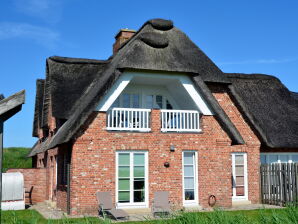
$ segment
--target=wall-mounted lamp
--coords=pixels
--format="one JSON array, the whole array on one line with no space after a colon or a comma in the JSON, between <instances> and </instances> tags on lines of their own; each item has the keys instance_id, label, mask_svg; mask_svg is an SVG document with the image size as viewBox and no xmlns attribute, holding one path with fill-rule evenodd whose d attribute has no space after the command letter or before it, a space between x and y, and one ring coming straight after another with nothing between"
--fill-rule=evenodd
<instances>
[{"instance_id":1,"label":"wall-mounted lamp","mask_svg":"<svg viewBox=\"0 0 298 224\"><path fill-rule=\"evenodd\" d=\"M171 152L174 152L175 150L175 146L171 144L170 149Z\"/></svg>"},{"instance_id":2,"label":"wall-mounted lamp","mask_svg":"<svg viewBox=\"0 0 298 224\"><path fill-rule=\"evenodd\" d=\"M166 168L170 167L170 166L169 162L165 162L164 165Z\"/></svg>"}]
</instances>

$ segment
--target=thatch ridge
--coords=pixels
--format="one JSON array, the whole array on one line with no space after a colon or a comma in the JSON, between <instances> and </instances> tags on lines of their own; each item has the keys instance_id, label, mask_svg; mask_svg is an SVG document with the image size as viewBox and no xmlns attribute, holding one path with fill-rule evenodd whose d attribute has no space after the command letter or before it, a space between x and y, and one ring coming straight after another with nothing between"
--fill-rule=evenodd
<instances>
[{"instance_id":1,"label":"thatch ridge","mask_svg":"<svg viewBox=\"0 0 298 224\"><path fill-rule=\"evenodd\" d=\"M245 115L260 137L263 144L271 148L298 148L298 101L288 89L281 83L279 79L273 76L258 74L240 74L230 73L226 75L232 82L232 86L230 86L231 93L233 94Z\"/></svg>"}]
</instances>

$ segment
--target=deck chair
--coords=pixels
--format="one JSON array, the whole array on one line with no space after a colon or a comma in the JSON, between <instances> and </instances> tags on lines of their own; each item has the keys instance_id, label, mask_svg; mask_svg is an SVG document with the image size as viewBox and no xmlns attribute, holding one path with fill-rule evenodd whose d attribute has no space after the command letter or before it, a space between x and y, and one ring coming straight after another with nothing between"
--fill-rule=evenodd
<instances>
[{"instance_id":1,"label":"deck chair","mask_svg":"<svg viewBox=\"0 0 298 224\"><path fill-rule=\"evenodd\" d=\"M110 192L97 192L96 195L97 200L99 204L99 214L103 214L102 215L106 214L109 216L110 216L116 220L129 219L129 216L124 210L120 209L116 209L112 202L112 198Z\"/></svg>"},{"instance_id":2,"label":"deck chair","mask_svg":"<svg viewBox=\"0 0 298 224\"><path fill-rule=\"evenodd\" d=\"M159 213L160 214L170 214L171 211L170 204L168 197L169 197L169 193L166 191L161 191L159 192L155 192L154 194L154 198L152 206L152 210L153 216L154 216Z\"/></svg>"}]
</instances>

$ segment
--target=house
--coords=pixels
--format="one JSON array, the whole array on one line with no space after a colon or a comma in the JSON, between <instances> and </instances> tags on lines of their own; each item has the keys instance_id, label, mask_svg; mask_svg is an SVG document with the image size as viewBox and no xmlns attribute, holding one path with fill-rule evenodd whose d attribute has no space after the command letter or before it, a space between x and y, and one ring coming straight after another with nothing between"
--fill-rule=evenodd
<instances>
[{"instance_id":1,"label":"house","mask_svg":"<svg viewBox=\"0 0 298 224\"><path fill-rule=\"evenodd\" d=\"M38 138L29 155L33 160L34 171L29 180L35 179L39 170L46 178L43 187L44 193L39 199L55 202L56 206L74 215L81 214L97 214L97 204L95 195L96 191L110 191L118 208L150 208L155 191L168 191L170 199L176 209L184 207L205 208L210 206L210 199L216 200L216 205L227 207L239 204L258 203L260 194L259 171L261 161L265 163L283 161L298 162L298 106L297 93L291 93L276 77L259 74L228 74L223 72L181 31L175 27L170 20L154 19L146 22L137 32L124 29L117 34L112 56L106 60L98 60L58 57L49 57L46 62L46 78L37 80L37 86L33 131L33 136Z\"/></svg>"}]
</instances>

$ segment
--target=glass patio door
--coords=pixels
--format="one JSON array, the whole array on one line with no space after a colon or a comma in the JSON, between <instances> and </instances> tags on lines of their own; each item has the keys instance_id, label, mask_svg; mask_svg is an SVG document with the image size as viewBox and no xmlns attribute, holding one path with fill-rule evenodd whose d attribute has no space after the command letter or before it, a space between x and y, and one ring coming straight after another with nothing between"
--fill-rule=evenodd
<instances>
[{"instance_id":1,"label":"glass patio door","mask_svg":"<svg viewBox=\"0 0 298 224\"><path fill-rule=\"evenodd\" d=\"M147 152L141 152L117 152L117 201L119 207L129 207L133 206L140 207L146 207L147 205L147 173Z\"/></svg>"}]
</instances>

